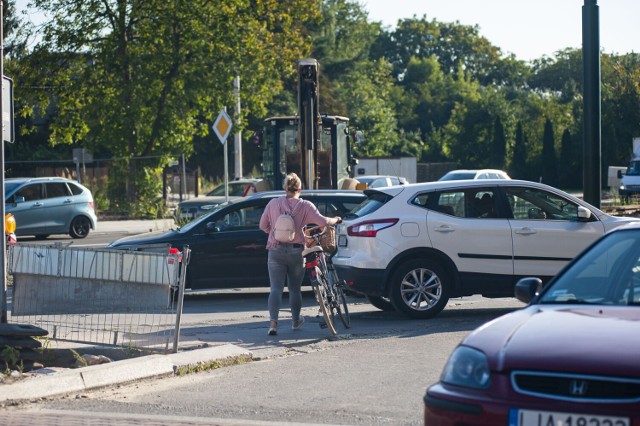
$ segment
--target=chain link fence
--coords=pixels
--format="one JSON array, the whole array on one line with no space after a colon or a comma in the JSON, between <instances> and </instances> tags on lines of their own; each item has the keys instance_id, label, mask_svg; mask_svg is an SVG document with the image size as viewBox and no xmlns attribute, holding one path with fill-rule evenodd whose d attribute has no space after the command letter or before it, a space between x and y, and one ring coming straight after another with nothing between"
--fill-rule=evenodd
<instances>
[{"instance_id":1,"label":"chain link fence","mask_svg":"<svg viewBox=\"0 0 640 426\"><path fill-rule=\"evenodd\" d=\"M164 352L177 352L184 287L184 282L190 251L186 247L183 253L169 253L168 247L157 251L130 251L89 248L76 248L60 244L46 245L20 243L9 246L7 272L14 277L7 319L9 323L27 323L47 330L51 339L92 344L101 344Z\"/></svg>"}]
</instances>

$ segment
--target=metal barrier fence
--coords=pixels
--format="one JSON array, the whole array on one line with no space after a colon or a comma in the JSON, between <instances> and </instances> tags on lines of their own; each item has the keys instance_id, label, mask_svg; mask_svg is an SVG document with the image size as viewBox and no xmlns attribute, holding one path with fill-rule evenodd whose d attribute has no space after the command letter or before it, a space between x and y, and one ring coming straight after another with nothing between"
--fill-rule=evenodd
<instances>
[{"instance_id":1,"label":"metal barrier fence","mask_svg":"<svg viewBox=\"0 0 640 426\"><path fill-rule=\"evenodd\" d=\"M9 247L7 272L13 276L12 294L7 317L8 322L34 325L49 331L49 338L82 343L111 345L129 348L168 352L177 352L186 270L190 253L187 247L183 253L169 254L167 249L161 253L149 251L130 251L88 248L76 248L59 244L45 245L18 243Z\"/></svg>"}]
</instances>

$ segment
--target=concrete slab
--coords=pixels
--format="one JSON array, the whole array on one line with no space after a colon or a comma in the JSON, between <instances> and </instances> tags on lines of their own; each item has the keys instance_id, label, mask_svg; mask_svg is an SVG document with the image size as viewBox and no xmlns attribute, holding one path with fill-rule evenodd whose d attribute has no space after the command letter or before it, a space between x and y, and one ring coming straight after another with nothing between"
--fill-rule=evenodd
<instances>
[{"instance_id":1,"label":"concrete slab","mask_svg":"<svg viewBox=\"0 0 640 426\"><path fill-rule=\"evenodd\" d=\"M0 385L0 401L17 400L29 400L77 392L150 378L189 373L190 372L247 362L252 359L252 354L247 350L231 344L227 344L166 355L152 355L118 361L75 369L64 370L45 375L32 376L12 383Z\"/></svg>"},{"instance_id":2,"label":"concrete slab","mask_svg":"<svg viewBox=\"0 0 640 426\"><path fill-rule=\"evenodd\" d=\"M129 359L77 369L84 380L84 385L86 389L91 389L148 378L173 375L174 371L174 366L170 359L165 355L150 355L144 357Z\"/></svg>"},{"instance_id":3,"label":"concrete slab","mask_svg":"<svg viewBox=\"0 0 640 426\"><path fill-rule=\"evenodd\" d=\"M31 399L47 397L55 395L81 391L85 390L85 385L79 370L67 370L45 376L41 376L29 378L10 384L0 385L0 401L15 400Z\"/></svg>"}]
</instances>

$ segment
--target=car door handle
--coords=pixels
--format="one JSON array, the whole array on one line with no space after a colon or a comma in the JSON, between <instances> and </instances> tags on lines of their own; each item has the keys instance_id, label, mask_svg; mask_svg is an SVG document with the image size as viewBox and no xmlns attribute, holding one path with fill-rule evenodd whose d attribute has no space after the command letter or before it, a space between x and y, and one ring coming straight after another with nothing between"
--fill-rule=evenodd
<instances>
[{"instance_id":1,"label":"car door handle","mask_svg":"<svg viewBox=\"0 0 640 426\"><path fill-rule=\"evenodd\" d=\"M436 232L440 232L444 233L453 232L456 230L448 225L442 225L434 229Z\"/></svg>"},{"instance_id":2,"label":"car door handle","mask_svg":"<svg viewBox=\"0 0 640 426\"><path fill-rule=\"evenodd\" d=\"M535 230L528 227L523 227L525 228L518 229L514 231L517 234L523 235L527 235L536 234L536 232Z\"/></svg>"},{"instance_id":3,"label":"car door handle","mask_svg":"<svg viewBox=\"0 0 640 426\"><path fill-rule=\"evenodd\" d=\"M35 207L40 207L44 205L44 204L40 202L36 202L32 205Z\"/></svg>"},{"instance_id":4,"label":"car door handle","mask_svg":"<svg viewBox=\"0 0 640 426\"><path fill-rule=\"evenodd\" d=\"M67 204L73 203L72 202L72 200L71 199L67 199L62 203Z\"/></svg>"}]
</instances>

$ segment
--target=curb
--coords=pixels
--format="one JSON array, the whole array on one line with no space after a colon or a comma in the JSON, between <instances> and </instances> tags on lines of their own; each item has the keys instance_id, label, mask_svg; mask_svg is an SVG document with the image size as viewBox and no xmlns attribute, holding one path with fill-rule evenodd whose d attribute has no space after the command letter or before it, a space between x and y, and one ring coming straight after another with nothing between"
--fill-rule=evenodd
<instances>
[{"instance_id":1,"label":"curb","mask_svg":"<svg viewBox=\"0 0 640 426\"><path fill-rule=\"evenodd\" d=\"M165 355L152 355L81 368L62 371L42 376L36 376L12 384L0 385L0 401L35 399L83 391L150 378L178 375L242 363L251 361L253 357L252 353L235 345L224 345Z\"/></svg>"}]
</instances>

